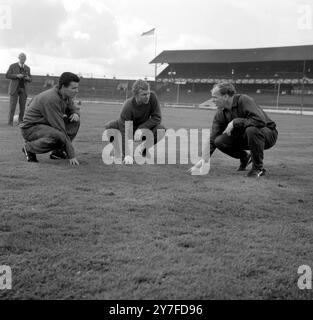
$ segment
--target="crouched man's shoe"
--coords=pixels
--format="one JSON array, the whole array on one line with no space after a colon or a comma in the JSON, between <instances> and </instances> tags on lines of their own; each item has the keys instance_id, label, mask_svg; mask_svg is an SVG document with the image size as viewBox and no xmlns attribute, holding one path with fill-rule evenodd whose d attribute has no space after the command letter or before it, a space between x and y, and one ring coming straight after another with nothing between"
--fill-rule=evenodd
<instances>
[{"instance_id":1,"label":"crouched man's shoe","mask_svg":"<svg viewBox=\"0 0 313 320\"><path fill-rule=\"evenodd\" d=\"M67 155L64 151L60 150L54 150L50 155L50 159L55 160L67 159Z\"/></svg>"},{"instance_id":2,"label":"crouched man's shoe","mask_svg":"<svg viewBox=\"0 0 313 320\"><path fill-rule=\"evenodd\" d=\"M264 175L265 175L266 170L264 168L260 169L255 169L253 168L248 172L247 177L258 178Z\"/></svg>"},{"instance_id":3,"label":"crouched man's shoe","mask_svg":"<svg viewBox=\"0 0 313 320\"><path fill-rule=\"evenodd\" d=\"M240 159L240 165L238 169L236 170L239 171L245 171L248 165L252 162L251 155L248 151L246 154L246 157L242 159Z\"/></svg>"},{"instance_id":4,"label":"crouched man's shoe","mask_svg":"<svg viewBox=\"0 0 313 320\"><path fill-rule=\"evenodd\" d=\"M27 151L26 147L25 145L22 149L22 153L23 152L25 156L27 161L30 162L38 162L36 155L37 154L35 154L31 152Z\"/></svg>"}]
</instances>

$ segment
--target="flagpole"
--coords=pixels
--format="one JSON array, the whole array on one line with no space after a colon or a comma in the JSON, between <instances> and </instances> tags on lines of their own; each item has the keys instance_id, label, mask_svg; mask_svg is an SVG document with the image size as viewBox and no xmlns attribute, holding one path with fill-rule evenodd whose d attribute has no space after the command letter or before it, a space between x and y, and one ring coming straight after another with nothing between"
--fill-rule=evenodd
<instances>
[{"instance_id":1,"label":"flagpole","mask_svg":"<svg viewBox=\"0 0 313 320\"><path fill-rule=\"evenodd\" d=\"M157 30L155 27L155 58L157 54ZM157 63L155 63L155 90L156 92L157 77Z\"/></svg>"},{"instance_id":2,"label":"flagpole","mask_svg":"<svg viewBox=\"0 0 313 320\"><path fill-rule=\"evenodd\" d=\"M154 55L156 58L157 52L157 36L156 27L154 27L154 28L148 31L142 33L141 36L147 36L154 35ZM157 63L155 63L154 79L155 81L155 88L156 90L157 74Z\"/></svg>"}]
</instances>

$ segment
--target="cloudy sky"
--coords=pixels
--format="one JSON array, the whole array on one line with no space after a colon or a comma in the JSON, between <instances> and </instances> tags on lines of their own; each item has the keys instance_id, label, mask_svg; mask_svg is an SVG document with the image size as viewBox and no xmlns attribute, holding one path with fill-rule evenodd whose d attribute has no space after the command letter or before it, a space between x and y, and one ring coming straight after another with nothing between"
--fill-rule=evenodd
<instances>
[{"instance_id":1,"label":"cloudy sky","mask_svg":"<svg viewBox=\"0 0 313 320\"><path fill-rule=\"evenodd\" d=\"M33 74L51 74L58 75L65 70L95 77L113 77L123 78L154 77L154 67L148 64L154 57L155 45L154 36L140 37L141 33L155 27L157 32L157 52L174 49L197 49L242 48L313 44L313 0L307 0L0 0L0 73L6 72L9 65L17 60L18 53L22 51L28 55L27 63L31 68Z\"/></svg>"}]
</instances>

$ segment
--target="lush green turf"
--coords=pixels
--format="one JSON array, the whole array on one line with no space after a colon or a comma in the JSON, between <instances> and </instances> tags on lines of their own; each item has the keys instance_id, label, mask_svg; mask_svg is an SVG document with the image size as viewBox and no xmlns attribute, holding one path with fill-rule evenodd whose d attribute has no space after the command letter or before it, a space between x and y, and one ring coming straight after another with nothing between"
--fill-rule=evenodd
<instances>
[{"instance_id":1,"label":"lush green turf","mask_svg":"<svg viewBox=\"0 0 313 320\"><path fill-rule=\"evenodd\" d=\"M203 177L190 176L185 173L187 165L108 166L103 164L101 155L104 145L101 140L104 122L118 117L120 106L84 105L82 109L82 126L75 143L81 166L76 168L69 167L67 161L51 161L46 154L39 156L40 164L28 164L21 153L22 140L18 128L6 127L7 102L0 102L0 201L1 206L0 227L0 264L11 265L13 274L13 290L0 292L0 298L26 299L30 298L51 299L93 298L100 299L175 299L230 299L255 298L259 299L312 298L312 293L300 291L297 287L297 268L304 263L313 266L312 242L313 238L312 212L313 182L312 160L313 150L313 118L287 115L271 115L278 124L279 141L273 149L266 152L266 166L269 174L258 181L249 179L235 171L238 163L217 151L213 156L210 175ZM163 109L164 123L167 127L210 127L213 112L204 110Z\"/></svg>"}]
</instances>

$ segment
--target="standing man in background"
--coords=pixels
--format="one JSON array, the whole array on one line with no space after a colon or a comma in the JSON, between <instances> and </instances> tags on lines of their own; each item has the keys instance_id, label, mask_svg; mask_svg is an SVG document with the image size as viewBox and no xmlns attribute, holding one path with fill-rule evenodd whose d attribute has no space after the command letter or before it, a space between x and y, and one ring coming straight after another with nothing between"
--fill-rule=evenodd
<instances>
[{"instance_id":1,"label":"standing man in background","mask_svg":"<svg viewBox=\"0 0 313 320\"><path fill-rule=\"evenodd\" d=\"M18 57L19 62L11 65L10 66L6 74L6 78L10 80L9 89L10 101L8 121L8 125L13 126L13 120L18 100L19 100L19 124L23 121L28 92L28 84L32 81L31 76L30 69L25 63L26 59L26 55L24 53L20 53Z\"/></svg>"}]
</instances>

